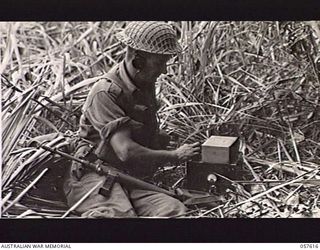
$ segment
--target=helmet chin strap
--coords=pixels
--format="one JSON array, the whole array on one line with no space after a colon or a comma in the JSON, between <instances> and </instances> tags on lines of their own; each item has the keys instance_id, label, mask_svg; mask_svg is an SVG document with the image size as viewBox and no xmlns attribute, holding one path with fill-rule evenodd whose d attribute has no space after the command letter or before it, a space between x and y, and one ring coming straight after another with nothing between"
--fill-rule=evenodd
<instances>
[{"instance_id":1,"label":"helmet chin strap","mask_svg":"<svg viewBox=\"0 0 320 250\"><path fill-rule=\"evenodd\" d=\"M132 61L125 60L124 63L125 63L125 67L129 76L134 84L139 88L146 89L149 85L153 84L151 82L150 84L143 81L143 79L140 79L139 74L141 71L141 70L136 68L133 64Z\"/></svg>"},{"instance_id":2,"label":"helmet chin strap","mask_svg":"<svg viewBox=\"0 0 320 250\"><path fill-rule=\"evenodd\" d=\"M127 59L127 57L124 61L125 68L128 74L131 79L132 80L134 81L135 80L137 75L140 71L140 70L136 68L133 64L133 60Z\"/></svg>"}]
</instances>

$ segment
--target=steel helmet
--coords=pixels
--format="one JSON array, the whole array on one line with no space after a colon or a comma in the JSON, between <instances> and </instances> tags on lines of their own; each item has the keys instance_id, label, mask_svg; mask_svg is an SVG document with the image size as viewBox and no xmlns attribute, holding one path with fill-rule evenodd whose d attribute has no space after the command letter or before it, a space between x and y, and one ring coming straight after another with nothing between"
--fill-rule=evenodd
<instances>
[{"instance_id":1,"label":"steel helmet","mask_svg":"<svg viewBox=\"0 0 320 250\"><path fill-rule=\"evenodd\" d=\"M126 28L121 32L116 35L119 40L126 45L134 49L156 54L165 54L170 55L179 53L183 50L178 42L176 31L172 27L172 26L164 22L146 21L136 21L128 24Z\"/></svg>"}]
</instances>

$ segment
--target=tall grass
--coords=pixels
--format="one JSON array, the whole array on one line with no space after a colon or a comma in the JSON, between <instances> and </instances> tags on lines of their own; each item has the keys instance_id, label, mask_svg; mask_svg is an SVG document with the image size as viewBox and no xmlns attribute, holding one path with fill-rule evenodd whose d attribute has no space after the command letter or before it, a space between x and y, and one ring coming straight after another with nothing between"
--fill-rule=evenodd
<instances>
[{"instance_id":1,"label":"tall grass","mask_svg":"<svg viewBox=\"0 0 320 250\"><path fill-rule=\"evenodd\" d=\"M160 77L157 83L157 95L161 104L159 114L161 126L176 138L175 145L198 141L202 142L212 134L237 136L241 137L244 163L252 175L253 183L249 192L240 184L235 184L237 191L228 194L226 203L210 210L197 210L188 216L203 217L274 217L317 216L319 208L318 195L319 191L318 176L320 130L319 125L319 59L320 33L319 22L198 22L171 22L177 30L183 47L183 53L169 61L168 74ZM39 188L55 170L43 172L49 163L58 159L34 147L32 141L47 139L47 143L63 148L68 144L68 138L76 131L82 105L92 84L123 58L125 50L113 36L125 26L127 22L27 22L23 23L1 23L0 28L1 79L2 101L2 189L4 217L59 217L69 214L61 199L50 200ZM30 205L30 200L41 204L45 203L50 209ZM297 184L301 175L312 182ZM273 188L268 183L272 181L284 182Z\"/></svg>"}]
</instances>

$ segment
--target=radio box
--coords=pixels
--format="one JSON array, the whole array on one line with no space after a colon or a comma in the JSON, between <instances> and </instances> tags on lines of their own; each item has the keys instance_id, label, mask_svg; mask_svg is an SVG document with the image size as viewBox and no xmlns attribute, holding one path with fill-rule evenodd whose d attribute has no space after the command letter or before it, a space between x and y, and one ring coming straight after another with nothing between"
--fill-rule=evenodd
<instances>
[{"instance_id":1,"label":"radio box","mask_svg":"<svg viewBox=\"0 0 320 250\"><path fill-rule=\"evenodd\" d=\"M187 188L193 190L197 190L207 192L220 193L224 193L228 188L233 189L232 183L230 180L234 181L237 180L244 180L245 173L242 168L241 163L238 163L234 165L226 164L214 164L192 161L187 162Z\"/></svg>"},{"instance_id":2,"label":"radio box","mask_svg":"<svg viewBox=\"0 0 320 250\"><path fill-rule=\"evenodd\" d=\"M206 142L202 144L201 155L202 159L200 160L205 163L218 164L235 164L238 158L239 145L239 141L238 137L220 136L211 136Z\"/></svg>"}]
</instances>

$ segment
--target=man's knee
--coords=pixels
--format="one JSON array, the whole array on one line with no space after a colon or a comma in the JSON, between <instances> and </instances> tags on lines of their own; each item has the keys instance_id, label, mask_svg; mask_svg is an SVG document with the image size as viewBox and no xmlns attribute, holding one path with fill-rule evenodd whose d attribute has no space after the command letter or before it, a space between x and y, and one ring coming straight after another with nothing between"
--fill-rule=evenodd
<instances>
[{"instance_id":1,"label":"man's knee","mask_svg":"<svg viewBox=\"0 0 320 250\"><path fill-rule=\"evenodd\" d=\"M187 210L183 203L176 199L163 193L159 193L151 191L141 190L133 190L130 194L131 199L134 207L136 211L139 216L154 217L173 217L184 214Z\"/></svg>"},{"instance_id":2,"label":"man's knee","mask_svg":"<svg viewBox=\"0 0 320 250\"><path fill-rule=\"evenodd\" d=\"M132 218L137 217L137 216L133 208L128 209L130 210L122 211L116 206L109 205L108 207L102 206L92 209L89 210L81 214L81 217L84 218Z\"/></svg>"},{"instance_id":3,"label":"man's knee","mask_svg":"<svg viewBox=\"0 0 320 250\"><path fill-rule=\"evenodd\" d=\"M185 205L180 201L176 199L173 198L169 200L171 201L167 201L167 206L166 204L168 216L172 217L176 216L181 215L187 212L187 209Z\"/></svg>"}]
</instances>

